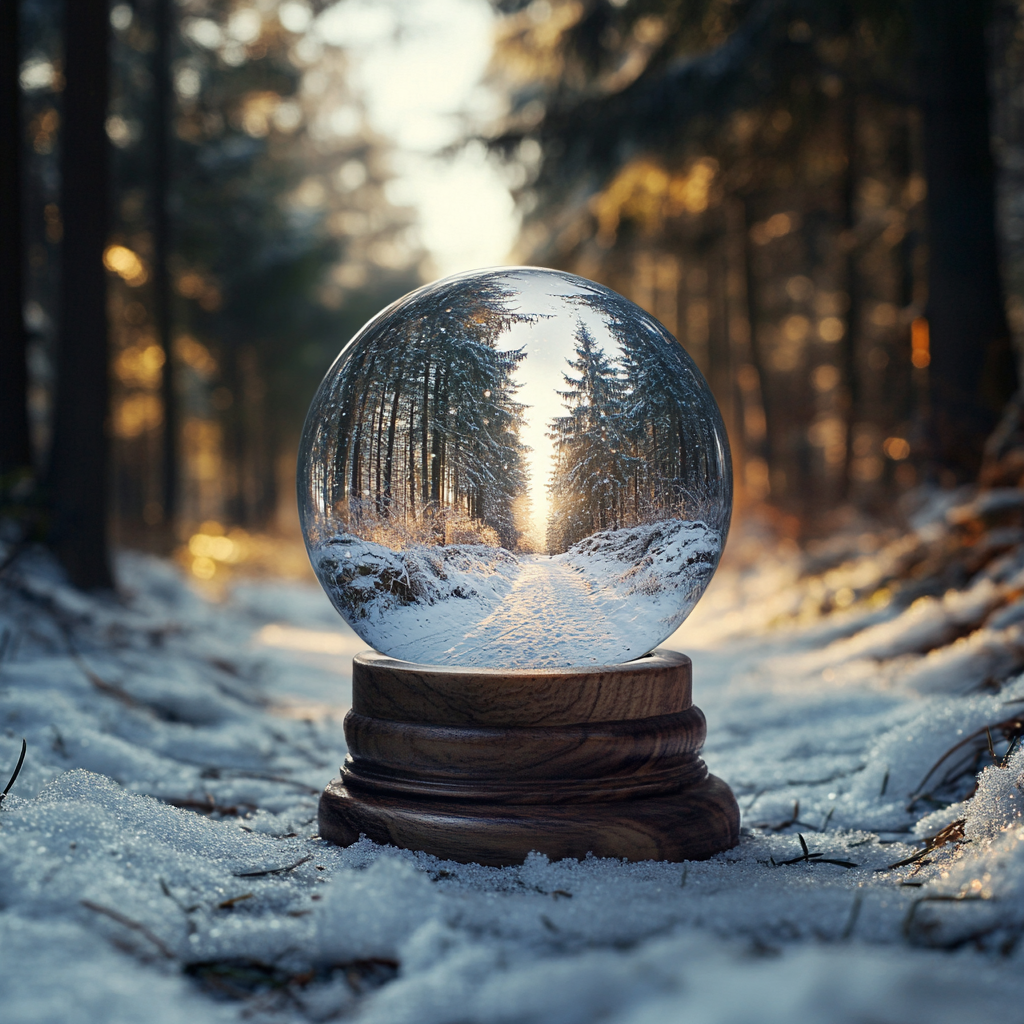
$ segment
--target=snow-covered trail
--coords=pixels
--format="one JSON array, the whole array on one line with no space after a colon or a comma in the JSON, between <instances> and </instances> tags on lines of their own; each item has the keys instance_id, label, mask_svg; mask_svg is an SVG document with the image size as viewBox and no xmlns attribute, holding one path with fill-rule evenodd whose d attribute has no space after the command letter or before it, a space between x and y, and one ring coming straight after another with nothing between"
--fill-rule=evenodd
<instances>
[{"instance_id":1,"label":"snow-covered trail","mask_svg":"<svg viewBox=\"0 0 1024 1024\"><path fill-rule=\"evenodd\" d=\"M450 599L433 604L415 604L391 609L377 620L361 626L375 647L397 658L429 664L472 665L500 665L506 667L562 667L566 665L612 664L638 658L649 651L652 637L657 638L659 604L625 596L622 588L597 585L598 576L573 568L566 555L518 555L510 589L487 599Z\"/></svg>"},{"instance_id":2,"label":"snow-covered trail","mask_svg":"<svg viewBox=\"0 0 1024 1024\"><path fill-rule=\"evenodd\" d=\"M604 664L625 661L647 653L629 642L629 625L636 615L625 607L625 602L606 591L600 593L591 580L565 563L561 556L526 555L520 557L520 570L510 591L492 613L445 654L456 664L465 656L475 657L484 650L495 665L517 664L528 658L533 666L564 665L568 651L576 664Z\"/></svg>"}]
</instances>

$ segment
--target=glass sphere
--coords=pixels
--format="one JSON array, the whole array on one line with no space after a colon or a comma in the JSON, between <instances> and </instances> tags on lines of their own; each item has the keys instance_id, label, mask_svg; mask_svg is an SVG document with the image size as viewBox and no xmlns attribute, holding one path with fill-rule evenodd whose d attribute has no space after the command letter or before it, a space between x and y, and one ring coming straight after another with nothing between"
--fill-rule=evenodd
<instances>
[{"instance_id":1,"label":"glass sphere","mask_svg":"<svg viewBox=\"0 0 1024 1024\"><path fill-rule=\"evenodd\" d=\"M301 522L312 566L335 607L363 640L387 656L423 664L511 669L588 667L626 662L650 652L683 622L707 586L721 556L731 515L731 470L728 443L718 407L705 380L681 345L643 309L601 285L569 274L536 268L499 268L460 274L420 288L384 309L346 345L323 380L310 407L300 447L298 486Z\"/></svg>"}]
</instances>

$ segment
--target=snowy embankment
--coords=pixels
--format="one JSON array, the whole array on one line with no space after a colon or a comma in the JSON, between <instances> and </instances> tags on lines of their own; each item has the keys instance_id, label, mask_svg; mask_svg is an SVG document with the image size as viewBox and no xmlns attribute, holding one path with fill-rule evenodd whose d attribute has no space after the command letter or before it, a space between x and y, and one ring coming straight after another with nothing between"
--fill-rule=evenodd
<instances>
[{"instance_id":1,"label":"snowy embankment","mask_svg":"<svg viewBox=\"0 0 1024 1024\"><path fill-rule=\"evenodd\" d=\"M519 575L519 561L507 550L483 545L411 546L399 551L343 533L327 542L312 555L334 607L376 648L398 658L444 663L446 650L497 609ZM434 652L433 660L424 652Z\"/></svg>"},{"instance_id":2,"label":"snowy embankment","mask_svg":"<svg viewBox=\"0 0 1024 1024\"><path fill-rule=\"evenodd\" d=\"M43 560L25 555L0 576L0 765L15 765L22 735L30 743L25 769L0 809L0 1002L5 1020L41 1022L373 1021L383 1024L578 1022L742 1024L1017 1020L1024 991L1024 753L1008 749L1007 738L1024 730L1024 680L1016 630L1024 623L1024 549L985 496L971 507L933 511L907 536L850 538L809 554L779 553L744 539L673 643L695 658L695 698L709 716L708 763L737 790L746 827L739 847L701 864L550 863L535 855L520 867L494 870L361 843L342 851L315 837L315 794L340 761L346 653L359 647L313 590L263 584L214 607L190 592L170 567L135 556L121 560L122 601L86 598L63 586Z\"/></svg>"},{"instance_id":3,"label":"snowy embankment","mask_svg":"<svg viewBox=\"0 0 1024 1024\"><path fill-rule=\"evenodd\" d=\"M645 618L671 629L679 626L694 608L716 568L722 549L721 534L701 521L670 519L616 530L602 531L572 546L562 557L566 564L597 585L610 587L618 598L642 610Z\"/></svg>"}]
</instances>

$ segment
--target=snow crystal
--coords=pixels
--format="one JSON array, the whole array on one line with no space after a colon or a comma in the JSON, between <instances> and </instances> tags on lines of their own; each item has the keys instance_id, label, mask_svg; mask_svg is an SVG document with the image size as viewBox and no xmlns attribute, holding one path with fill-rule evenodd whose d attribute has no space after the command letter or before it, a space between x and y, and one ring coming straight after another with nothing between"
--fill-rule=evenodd
<instances>
[{"instance_id":1,"label":"snow crystal","mask_svg":"<svg viewBox=\"0 0 1024 1024\"><path fill-rule=\"evenodd\" d=\"M395 958L404 940L421 925L430 920L439 912L441 900L437 891L426 876L403 860L382 857L365 870L345 869L337 873L316 913L320 957L328 961L343 962L366 957Z\"/></svg>"}]
</instances>

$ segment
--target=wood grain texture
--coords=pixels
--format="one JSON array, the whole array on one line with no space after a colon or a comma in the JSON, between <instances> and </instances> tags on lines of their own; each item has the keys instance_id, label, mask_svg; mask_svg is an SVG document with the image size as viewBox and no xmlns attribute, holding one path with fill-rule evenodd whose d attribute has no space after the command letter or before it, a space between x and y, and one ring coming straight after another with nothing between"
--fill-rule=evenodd
<instances>
[{"instance_id":1,"label":"wood grain texture","mask_svg":"<svg viewBox=\"0 0 1024 1024\"><path fill-rule=\"evenodd\" d=\"M568 857L582 859L588 854L632 860L702 860L737 844L739 833L739 811L729 786L716 777L708 774L702 782L671 795L606 804L528 806L417 800L349 792L339 779L330 784L321 798L319 820L320 836L341 845L349 845L365 835L375 842L428 852L444 859L495 866L521 863L532 850L542 853L554 860Z\"/></svg>"},{"instance_id":2,"label":"wood grain texture","mask_svg":"<svg viewBox=\"0 0 1024 1024\"><path fill-rule=\"evenodd\" d=\"M349 754L342 773L348 787L385 792L497 802L546 803L611 800L670 792L702 779L707 772L697 754L707 733L704 715L693 706L676 714L638 720L544 727L435 726L375 719L351 711L344 722Z\"/></svg>"},{"instance_id":3,"label":"wood grain texture","mask_svg":"<svg viewBox=\"0 0 1024 1024\"><path fill-rule=\"evenodd\" d=\"M499 670L468 668L442 668L397 661L373 651L356 655L353 666L353 710L367 717L434 725L525 726L552 726L640 719L676 713L691 705L691 659L676 652L658 650L647 656L623 665L586 669Z\"/></svg>"},{"instance_id":4,"label":"wood grain texture","mask_svg":"<svg viewBox=\"0 0 1024 1024\"><path fill-rule=\"evenodd\" d=\"M667 860L702 859L736 844L740 812L726 784L708 774L699 753L707 731L703 714L692 704L690 659L674 652L660 651L627 665L575 670L509 671L435 668L399 662L375 653L358 655L353 670L353 709L344 721L350 752L339 778L329 784L320 801L320 835L345 846L365 834L376 842L423 850L444 858L493 865L519 863L534 849L552 858L598 856Z\"/></svg>"}]
</instances>

